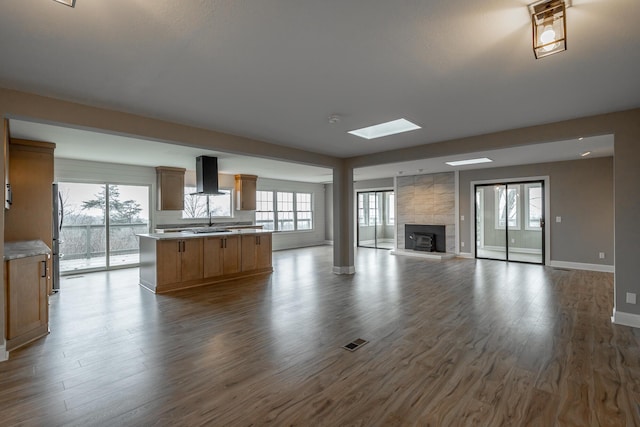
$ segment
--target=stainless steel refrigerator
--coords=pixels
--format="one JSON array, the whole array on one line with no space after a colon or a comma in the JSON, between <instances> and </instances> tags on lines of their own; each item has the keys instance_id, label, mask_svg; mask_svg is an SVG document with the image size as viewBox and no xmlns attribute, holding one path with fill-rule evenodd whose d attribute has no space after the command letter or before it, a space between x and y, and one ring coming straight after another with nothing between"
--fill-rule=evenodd
<instances>
[{"instance_id":1,"label":"stainless steel refrigerator","mask_svg":"<svg viewBox=\"0 0 640 427\"><path fill-rule=\"evenodd\" d=\"M53 213L52 247L52 288L53 292L58 292L60 288L60 258L63 256L60 253L60 243L61 245L60 234L64 218L62 198L59 192L58 185L57 183L53 183L52 195L53 207Z\"/></svg>"}]
</instances>

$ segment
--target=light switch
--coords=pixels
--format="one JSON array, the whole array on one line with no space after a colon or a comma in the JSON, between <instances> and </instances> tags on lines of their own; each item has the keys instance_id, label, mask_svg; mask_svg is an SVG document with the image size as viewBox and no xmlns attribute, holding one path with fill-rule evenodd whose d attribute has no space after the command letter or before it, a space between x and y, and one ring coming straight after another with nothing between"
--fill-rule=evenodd
<instances>
[{"instance_id":1,"label":"light switch","mask_svg":"<svg viewBox=\"0 0 640 427\"><path fill-rule=\"evenodd\" d=\"M561 223L562 219L561 216L556 216L556 223Z\"/></svg>"},{"instance_id":2,"label":"light switch","mask_svg":"<svg viewBox=\"0 0 640 427\"><path fill-rule=\"evenodd\" d=\"M626 303L631 304L636 304L636 294L634 293L626 293Z\"/></svg>"}]
</instances>

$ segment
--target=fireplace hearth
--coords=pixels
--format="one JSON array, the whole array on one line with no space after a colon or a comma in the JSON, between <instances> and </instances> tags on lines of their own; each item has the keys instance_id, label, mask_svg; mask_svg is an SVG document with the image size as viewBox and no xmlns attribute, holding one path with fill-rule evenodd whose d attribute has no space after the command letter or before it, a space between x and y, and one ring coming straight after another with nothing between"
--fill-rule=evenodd
<instances>
[{"instance_id":1,"label":"fireplace hearth","mask_svg":"<svg viewBox=\"0 0 640 427\"><path fill-rule=\"evenodd\" d=\"M426 252L437 252L446 253L446 229L444 225L405 224L405 249Z\"/></svg>"}]
</instances>

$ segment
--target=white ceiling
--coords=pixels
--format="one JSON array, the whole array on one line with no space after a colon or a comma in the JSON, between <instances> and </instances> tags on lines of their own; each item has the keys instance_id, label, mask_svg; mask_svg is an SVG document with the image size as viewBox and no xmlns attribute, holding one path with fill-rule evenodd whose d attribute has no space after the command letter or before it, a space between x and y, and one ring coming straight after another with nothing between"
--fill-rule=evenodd
<instances>
[{"instance_id":1,"label":"white ceiling","mask_svg":"<svg viewBox=\"0 0 640 427\"><path fill-rule=\"evenodd\" d=\"M0 24L1 61L0 86L7 87L229 133L343 158L640 106L640 0L574 0L567 14L568 51L535 61L531 46L531 28L525 0L413 0L398 2L377 0L327 1L265 1L77 0L73 9L50 0L3 2ZM422 130L366 141L349 134L348 130L403 117L422 126ZM340 114L340 123L328 124L330 114ZM325 174L325 169L308 175Z\"/></svg>"}]
</instances>

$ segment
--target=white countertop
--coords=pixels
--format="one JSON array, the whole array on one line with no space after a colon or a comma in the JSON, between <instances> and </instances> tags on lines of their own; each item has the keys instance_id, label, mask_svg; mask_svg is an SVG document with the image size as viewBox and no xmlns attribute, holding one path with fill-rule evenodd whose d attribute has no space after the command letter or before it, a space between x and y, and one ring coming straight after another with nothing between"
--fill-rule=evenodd
<instances>
[{"instance_id":1,"label":"white countertop","mask_svg":"<svg viewBox=\"0 0 640 427\"><path fill-rule=\"evenodd\" d=\"M28 241L5 242L4 247L4 260L9 260L46 254L50 254L51 252L50 248L41 240L32 240Z\"/></svg>"},{"instance_id":2,"label":"white countertop","mask_svg":"<svg viewBox=\"0 0 640 427\"><path fill-rule=\"evenodd\" d=\"M203 232L195 233L190 231L155 233L139 234L136 236L160 240L182 239L189 238L196 238L220 236L241 235L249 235L272 234L272 230L250 229L237 229L233 230L228 230L213 232Z\"/></svg>"}]
</instances>

